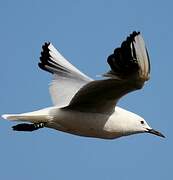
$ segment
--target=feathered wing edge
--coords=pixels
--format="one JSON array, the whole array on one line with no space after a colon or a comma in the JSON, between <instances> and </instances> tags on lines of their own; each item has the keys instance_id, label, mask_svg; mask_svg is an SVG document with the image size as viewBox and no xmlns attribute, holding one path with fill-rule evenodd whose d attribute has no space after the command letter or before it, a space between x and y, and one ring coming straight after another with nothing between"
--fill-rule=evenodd
<instances>
[{"instance_id":1,"label":"feathered wing edge","mask_svg":"<svg viewBox=\"0 0 173 180\"><path fill-rule=\"evenodd\" d=\"M111 68L111 71L110 71L102 76L120 79L129 79L129 78L134 76L135 77L141 78L141 80L145 81L149 79L150 69L150 62L148 52L146 48L145 43L140 33L135 31L129 36L128 36L126 40L121 44L121 47L115 49L113 54L112 54L108 57L107 61Z\"/></svg>"},{"instance_id":2,"label":"feathered wing edge","mask_svg":"<svg viewBox=\"0 0 173 180\"><path fill-rule=\"evenodd\" d=\"M80 71L65 59L51 43L46 43L42 46L42 50L39 64L38 64L40 68L53 74L53 79L51 83L49 88L53 104L59 107L67 106L70 102L72 98L81 87L92 80L92 79L87 76Z\"/></svg>"},{"instance_id":3,"label":"feathered wing edge","mask_svg":"<svg viewBox=\"0 0 173 180\"><path fill-rule=\"evenodd\" d=\"M63 76L68 76L77 78L81 79L90 80L92 79L90 78L80 71L64 58L53 45L53 44L49 42L45 42L45 43L42 47L42 53L41 51L40 61L38 64L38 65L41 69L49 72L53 74L57 74Z\"/></svg>"}]
</instances>

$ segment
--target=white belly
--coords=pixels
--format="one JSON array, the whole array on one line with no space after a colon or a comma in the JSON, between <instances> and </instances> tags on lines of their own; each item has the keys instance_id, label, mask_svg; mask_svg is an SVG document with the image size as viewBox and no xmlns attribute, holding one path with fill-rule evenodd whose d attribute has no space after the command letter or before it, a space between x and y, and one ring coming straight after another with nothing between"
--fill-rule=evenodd
<instances>
[{"instance_id":1,"label":"white belly","mask_svg":"<svg viewBox=\"0 0 173 180\"><path fill-rule=\"evenodd\" d=\"M106 124L108 124L110 119L109 120L109 116L105 114L91 113L80 112L76 111L67 111L59 109L55 111L54 110L52 120L47 124L47 128L48 127L65 132L81 136L85 136L92 137L110 139L115 138L120 136L117 133L113 132L110 131L109 128L107 128Z\"/></svg>"}]
</instances>

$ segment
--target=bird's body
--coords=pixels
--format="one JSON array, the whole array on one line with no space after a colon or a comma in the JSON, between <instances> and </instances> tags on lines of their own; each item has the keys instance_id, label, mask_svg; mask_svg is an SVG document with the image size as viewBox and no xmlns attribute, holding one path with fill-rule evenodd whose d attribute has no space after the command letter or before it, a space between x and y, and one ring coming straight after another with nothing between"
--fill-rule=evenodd
<instances>
[{"instance_id":1,"label":"bird's body","mask_svg":"<svg viewBox=\"0 0 173 180\"><path fill-rule=\"evenodd\" d=\"M108 57L108 62L111 68L109 72L103 75L107 78L99 80L93 80L81 72L71 64L49 43L45 43L40 59L39 67L53 74L53 80L50 86L50 91L54 106L36 111L27 113L19 114L1 115L5 119L28 122L33 124L19 124L13 127L14 130L21 131L32 131L44 127L52 128L61 131L81 136L101 138L108 139L112 139L133 134L146 132L158 135L164 137L161 133L152 129L143 118L133 113L121 108L116 105L120 98L130 92L136 90L141 89L146 81L149 79L150 65L148 54L143 39L139 33L133 32L122 44L120 48L115 49L114 53Z\"/></svg>"},{"instance_id":2,"label":"bird's body","mask_svg":"<svg viewBox=\"0 0 173 180\"><path fill-rule=\"evenodd\" d=\"M34 124L41 123L45 123L45 127L52 128L61 131L81 136L101 138L108 139L112 139L131 134L132 130L134 130L133 134L138 133L135 128L136 126L135 125L136 119L139 120L144 121L143 118L131 112L117 106L114 111L111 115L102 113L83 112L72 110L67 110L63 108L51 107L32 112L20 114L21 115L10 115L9 119L12 120L16 120L16 118L19 120L29 122L36 123ZM130 121L131 129L130 126L127 130L126 126Z\"/></svg>"}]
</instances>

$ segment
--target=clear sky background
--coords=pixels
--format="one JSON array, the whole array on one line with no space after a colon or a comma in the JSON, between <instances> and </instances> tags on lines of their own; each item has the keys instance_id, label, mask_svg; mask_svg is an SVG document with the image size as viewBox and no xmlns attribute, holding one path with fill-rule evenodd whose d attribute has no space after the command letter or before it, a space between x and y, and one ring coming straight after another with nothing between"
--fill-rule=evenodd
<instances>
[{"instance_id":1,"label":"clear sky background","mask_svg":"<svg viewBox=\"0 0 173 180\"><path fill-rule=\"evenodd\" d=\"M51 106L51 102L48 90L48 85L51 79L51 75L39 69L37 65L39 58L42 44L46 41L50 41L59 49L61 53L82 71L94 78L97 75L106 72L109 68L106 62L107 56L134 30L141 31L149 51L152 66L151 79L141 91L135 92L130 94L119 102L119 105L144 117L149 124L154 128L159 130L168 137L164 139L148 134L135 135L112 140L104 140L80 137L45 128L32 133L20 132L12 132L11 127L14 123L0 119L0 179L9 180L36 180L59 179L64 180L68 179L79 180L97 179L102 180L130 180L128 179L138 180L155 179L160 180L173 178L173 120L172 116L173 70L173 1L169 0L165 1L135 0L90 0L86 1L78 0L51 0L47 1L43 0L32 0L28 1L18 0L15 1L5 0L0 2L0 75L1 86L0 89L0 114L9 113L20 113L35 110L46 107Z\"/></svg>"}]
</instances>

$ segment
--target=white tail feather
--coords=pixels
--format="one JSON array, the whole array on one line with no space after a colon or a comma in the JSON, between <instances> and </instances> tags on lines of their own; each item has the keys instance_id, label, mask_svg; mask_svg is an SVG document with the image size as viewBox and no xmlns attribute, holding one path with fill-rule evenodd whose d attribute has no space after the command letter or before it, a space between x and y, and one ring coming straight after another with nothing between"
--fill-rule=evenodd
<instances>
[{"instance_id":1,"label":"white tail feather","mask_svg":"<svg viewBox=\"0 0 173 180\"><path fill-rule=\"evenodd\" d=\"M1 116L2 118L14 121L25 121L33 123L49 122L47 121L51 120L50 111L53 108L47 108L40 110L26 113L18 114L5 114Z\"/></svg>"},{"instance_id":2,"label":"white tail feather","mask_svg":"<svg viewBox=\"0 0 173 180\"><path fill-rule=\"evenodd\" d=\"M5 114L1 116L3 119L13 120L17 120L18 118L17 119L18 116L14 114Z\"/></svg>"}]
</instances>

